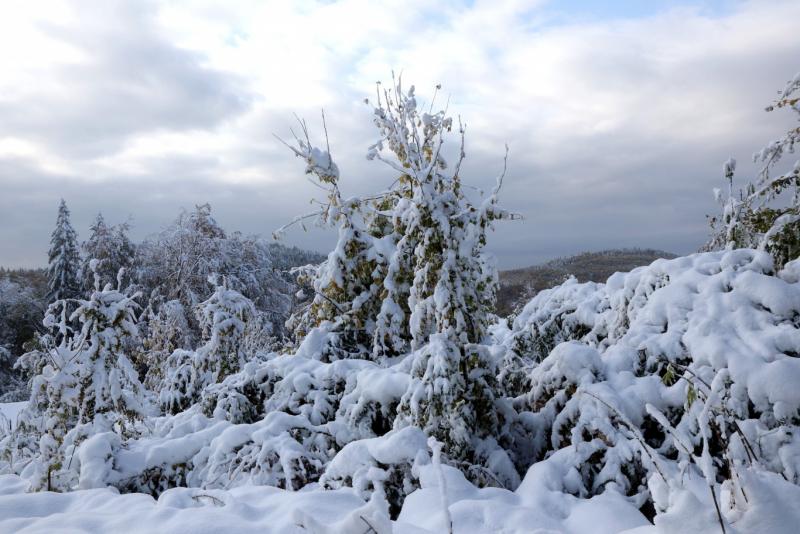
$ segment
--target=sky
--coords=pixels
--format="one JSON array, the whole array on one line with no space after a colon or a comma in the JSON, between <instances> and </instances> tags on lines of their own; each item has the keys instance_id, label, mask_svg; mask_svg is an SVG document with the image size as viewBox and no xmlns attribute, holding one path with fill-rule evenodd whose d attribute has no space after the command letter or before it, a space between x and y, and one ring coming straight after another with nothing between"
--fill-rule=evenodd
<instances>
[{"instance_id":1,"label":"sky","mask_svg":"<svg viewBox=\"0 0 800 534\"><path fill-rule=\"evenodd\" d=\"M304 167L276 137L289 138L297 116L307 119L314 140L324 143L320 113L324 108L331 149L341 171L341 190L348 196L383 190L393 178L379 162L365 160L366 148L377 139L366 98L374 94L377 80L390 84L393 70L428 103L437 84L443 85L438 99L449 98L449 112L468 124L462 180L478 189L488 189L503 166L504 145L509 145L508 171L501 197L502 206L523 216L523 220L498 223L488 245L504 269L585 251L621 247L652 247L683 254L697 250L708 237L706 215L718 212L711 190L722 185L722 163L733 155L739 162L737 177L741 184L755 175L751 154L793 125L789 116L763 110L800 67L800 1L689 1L400 0L278 1L133 0L28 2L4 1L0 18L0 266L43 266L60 197L66 200L81 240L98 211L111 223L130 222L137 241L163 229L185 208L208 202L223 228L266 235L311 207L309 201L320 193L304 178ZM284 236L285 243L326 251L336 238L331 229L294 229Z\"/></svg>"}]
</instances>

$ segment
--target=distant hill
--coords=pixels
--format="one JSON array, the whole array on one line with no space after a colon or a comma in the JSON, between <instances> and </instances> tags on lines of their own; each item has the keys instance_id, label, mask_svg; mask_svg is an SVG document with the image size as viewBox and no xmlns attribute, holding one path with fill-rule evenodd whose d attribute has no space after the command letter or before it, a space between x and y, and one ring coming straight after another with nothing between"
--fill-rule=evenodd
<instances>
[{"instance_id":1,"label":"distant hill","mask_svg":"<svg viewBox=\"0 0 800 534\"><path fill-rule=\"evenodd\" d=\"M675 254L659 250L631 248L632 249L615 249L596 252L586 252L574 256L554 259L545 263L524 268L500 272L500 287L497 297L497 313L501 316L506 316L525 303L538 292L558 285L572 274L581 282L589 281L604 282L612 273L629 271L636 267L647 265L659 258L676 258Z\"/></svg>"}]
</instances>

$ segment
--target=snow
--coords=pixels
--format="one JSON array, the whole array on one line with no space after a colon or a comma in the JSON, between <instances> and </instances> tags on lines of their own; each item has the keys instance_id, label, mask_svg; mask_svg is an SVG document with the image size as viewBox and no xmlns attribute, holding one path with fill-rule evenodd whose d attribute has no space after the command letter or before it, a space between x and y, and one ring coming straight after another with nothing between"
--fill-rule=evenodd
<instances>
[{"instance_id":1,"label":"snow","mask_svg":"<svg viewBox=\"0 0 800 534\"><path fill-rule=\"evenodd\" d=\"M22 483L16 476L0 477L0 531L21 533L48 532L124 532L137 533L170 532L214 533L221 532L262 533L308 533L303 524L329 525L329 529L321 532L336 532L336 525L345 521L352 512L364 506L363 502L348 491L304 492L293 493L266 486L252 486L233 489L227 492L180 488L169 490L163 493L158 500L143 494L121 494L111 489L82 490L64 494L46 492L33 494L21 493Z\"/></svg>"},{"instance_id":2,"label":"snow","mask_svg":"<svg viewBox=\"0 0 800 534\"><path fill-rule=\"evenodd\" d=\"M167 490L157 500L143 494L120 494L112 489L80 490L65 494L49 493L25 493L25 484L18 476L0 476L0 532L64 532L85 531L126 532L204 532L345 533L361 534L369 530L359 516L370 517L371 505L358 497L350 489L326 490L313 489L293 492L266 486L244 486L225 491L182 488ZM453 532L466 533L503 532L507 533L558 532L577 534L586 532L611 533L648 524L624 499L602 496L584 502L552 492L548 495L520 494L498 489L479 490L466 481L459 471L444 465L441 477L434 472L434 466L427 466L422 475L423 487L410 495L398 519L379 532L403 534L442 533L445 514L441 508L440 487L442 478L447 479L449 509L453 519ZM375 518L369 523L379 525L380 518Z\"/></svg>"},{"instance_id":3,"label":"snow","mask_svg":"<svg viewBox=\"0 0 800 534\"><path fill-rule=\"evenodd\" d=\"M624 532L646 534L719 531L719 523L708 486L711 481L728 532L791 532L800 502L800 443L794 422L800 408L799 330L800 294L791 263L776 277L768 254L749 249L654 261L652 265L612 276L606 284L568 282L536 296L510 327L493 326L491 349L482 356L501 361L510 354L526 354L523 394L513 399L515 415L504 407L503 417L515 417L527 445L525 451L504 450L489 439L475 449L487 451L484 468L509 486L478 488L441 456L440 445L414 423L413 414L429 396L419 377L434 372L431 388L447 392L453 377L436 374L451 353L446 337L438 335L418 351L384 364L356 358L326 362L317 359L329 333L314 329L295 352L245 363L241 371L205 389L201 403L178 415L152 419L150 433L123 446L114 432L94 433L79 446L72 464L78 474L76 491L68 494L26 493L28 481L13 475L0 481L0 531L110 530L131 524L135 530L186 528L206 533L218 528L283 532L366 532L365 520L379 532L444 532L452 520L454 532ZM716 484L718 464L709 447L711 421L721 422L731 412L761 462L749 464L744 441L732 433L728 453L737 465L735 478ZM643 449L640 434L648 417L665 431L662 444ZM254 384L269 388L261 407L231 402ZM111 485L129 491L155 473L157 500L134 493L120 495ZM641 465L649 477L637 488L624 473L625 465ZM657 513L653 524L637 509L650 495ZM514 464L529 454L530 469L514 483ZM14 416L26 403L3 404L1 412ZM603 459L588 480L586 469L600 453ZM686 405L690 382L701 396ZM662 376L667 362L675 366L672 379ZM376 435L376 421L395 425ZM175 478L192 487L167 489Z\"/></svg>"},{"instance_id":4,"label":"snow","mask_svg":"<svg viewBox=\"0 0 800 534\"><path fill-rule=\"evenodd\" d=\"M358 497L351 489L325 490L310 488L293 492L267 486L243 486L225 490L178 488L167 490L157 499L141 494L121 494L112 488L90 489L61 494L48 492L26 493L27 483L16 475L0 475L0 532L36 533L87 532L158 532L327 533L362 534L368 530L362 516L381 533L410 534L442 533L446 516L440 501L441 480L446 479L449 514L453 520L453 532L460 534L482 534L493 532L508 534L586 534L682 534L688 532L699 534L719 534L719 525L713 511L698 495L688 490L675 494L668 512L657 517L655 526L651 524L622 496L610 491L589 499L580 499L548 488L558 486L557 473L534 467L516 492L495 488L478 489L464 479L459 470L441 465L442 473L437 475L434 464L421 467L422 487L409 495L397 520L383 523L371 504ZM793 534L800 521L800 488L783 480L776 475L748 474L753 500L751 508L733 524L725 525L730 534Z\"/></svg>"},{"instance_id":5,"label":"snow","mask_svg":"<svg viewBox=\"0 0 800 534\"><path fill-rule=\"evenodd\" d=\"M26 400L22 402L0 403L0 413L7 419L14 424L16 422L21 411L26 407L28 403Z\"/></svg>"}]
</instances>

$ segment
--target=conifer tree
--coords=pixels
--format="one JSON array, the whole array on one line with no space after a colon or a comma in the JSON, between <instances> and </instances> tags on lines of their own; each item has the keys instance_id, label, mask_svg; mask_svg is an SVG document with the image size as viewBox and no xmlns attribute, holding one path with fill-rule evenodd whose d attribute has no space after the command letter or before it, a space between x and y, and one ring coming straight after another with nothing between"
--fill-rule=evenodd
<instances>
[{"instance_id":1,"label":"conifer tree","mask_svg":"<svg viewBox=\"0 0 800 534\"><path fill-rule=\"evenodd\" d=\"M56 227L51 236L51 243L48 255L48 302L53 302L58 300L74 298L78 296L80 287L78 276L79 263L80 259L77 242L77 235L70 222L70 213L64 200L62 199L59 206Z\"/></svg>"},{"instance_id":2,"label":"conifer tree","mask_svg":"<svg viewBox=\"0 0 800 534\"><path fill-rule=\"evenodd\" d=\"M109 284L101 289L97 273L95 289L88 300L79 300L77 309L68 317L69 302L61 299L49 307L45 325L61 333L59 345L40 355L26 355L22 358L40 361L40 373L32 380L32 390L26 420L40 422L27 429L41 434L39 440L41 467L39 487L55 489L68 489L75 484L75 473L70 471L72 464L67 460L85 439L100 432L114 432L121 440L133 437L139 433L138 423L145 418L144 391L126 351L138 335L135 313L137 306L134 300L138 295L127 296ZM77 333L70 330L68 322L76 323L81 327ZM94 260L89 267L95 270L98 262Z\"/></svg>"},{"instance_id":3,"label":"conifer tree","mask_svg":"<svg viewBox=\"0 0 800 534\"><path fill-rule=\"evenodd\" d=\"M90 234L89 238L83 245L84 256L81 271L81 276L82 290L86 293L91 293L94 289L95 283L94 274L90 268L90 261L95 260L98 262L96 266L101 279L101 284L108 277L104 275L110 267L111 251L111 243L110 234L111 230L105 222L102 212L98 214L94 222L90 227Z\"/></svg>"},{"instance_id":4,"label":"conifer tree","mask_svg":"<svg viewBox=\"0 0 800 534\"><path fill-rule=\"evenodd\" d=\"M95 282L95 274L99 275L101 286L115 282L120 269L128 270L131 266L134 252L133 247L127 235L128 227L127 223L114 226L110 226L106 223L102 214L98 213L95 221L90 228L90 237L83 245L84 256L81 271L81 283L84 294L89 295L94 290ZM96 273L92 271L89 265L93 259L98 261L96 268Z\"/></svg>"}]
</instances>

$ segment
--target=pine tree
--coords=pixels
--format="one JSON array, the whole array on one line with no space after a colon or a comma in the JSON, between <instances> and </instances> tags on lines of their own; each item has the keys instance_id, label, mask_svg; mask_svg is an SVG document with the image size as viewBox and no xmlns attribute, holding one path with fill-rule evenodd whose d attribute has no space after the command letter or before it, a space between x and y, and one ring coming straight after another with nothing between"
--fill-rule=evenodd
<instances>
[{"instance_id":1,"label":"pine tree","mask_svg":"<svg viewBox=\"0 0 800 534\"><path fill-rule=\"evenodd\" d=\"M53 302L58 300L75 298L79 295L80 287L78 278L79 256L77 241L77 235L70 222L70 213L64 200L62 199L59 206L56 227L51 236L51 244L48 256L49 260L48 271L48 302Z\"/></svg>"}]
</instances>

